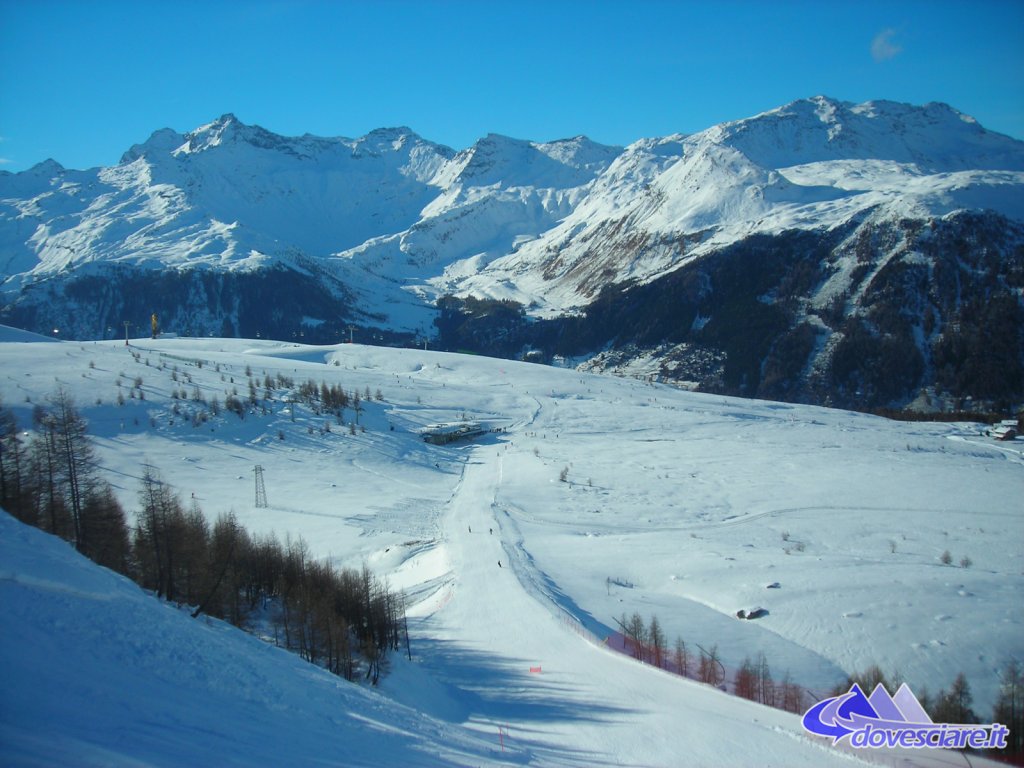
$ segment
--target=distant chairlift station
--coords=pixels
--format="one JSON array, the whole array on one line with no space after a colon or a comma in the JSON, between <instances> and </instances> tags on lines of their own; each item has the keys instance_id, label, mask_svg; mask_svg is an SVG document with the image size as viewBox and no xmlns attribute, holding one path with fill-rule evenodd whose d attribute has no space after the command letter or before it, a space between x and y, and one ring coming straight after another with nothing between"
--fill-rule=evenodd
<instances>
[{"instance_id":1,"label":"distant chairlift station","mask_svg":"<svg viewBox=\"0 0 1024 768\"><path fill-rule=\"evenodd\" d=\"M419 433L425 442L438 445L446 444L463 439L472 439L489 431L476 421L460 421L430 425L421 429Z\"/></svg>"}]
</instances>

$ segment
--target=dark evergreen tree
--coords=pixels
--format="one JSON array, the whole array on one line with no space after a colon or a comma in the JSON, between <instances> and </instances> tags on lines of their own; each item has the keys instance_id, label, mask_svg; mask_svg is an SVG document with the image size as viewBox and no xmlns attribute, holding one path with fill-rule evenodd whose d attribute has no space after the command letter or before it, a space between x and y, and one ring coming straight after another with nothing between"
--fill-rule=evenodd
<instances>
[{"instance_id":1,"label":"dark evergreen tree","mask_svg":"<svg viewBox=\"0 0 1024 768\"><path fill-rule=\"evenodd\" d=\"M130 533L124 510L108 484L100 483L87 495L81 514L81 542L79 548L82 553L98 564L123 574L129 574L131 565L131 556Z\"/></svg>"},{"instance_id":2,"label":"dark evergreen tree","mask_svg":"<svg viewBox=\"0 0 1024 768\"><path fill-rule=\"evenodd\" d=\"M652 615L648 626L647 633L648 642L650 647L650 654L652 663L656 666L661 667L665 665L666 657L666 641L664 632L656 615Z\"/></svg>"},{"instance_id":3,"label":"dark evergreen tree","mask_svg":"<svg viewBox=\"0 0 1024 768\"><path fill-rule=\"evenodd\" d=\"M804 712L803 699L803 691L800 686L792 682L788 669L779 685L779 693L780 699L776 705L787 711L798 714Z\"/></svg>"},{"instance_id":4,"label":"dark evergreen tree","mask_svg":"<svg viewBox=\"0 0 1024 768\"><path fill-rule=\"evenodd\" d=\"M755 668L749 657L745 657L742 664L735 670L733 688L735 695L751 700L757 701L757 673Z\"/></svg>"},{"instance_id":5,"label":"dark evergreen tree","mask_svg":"<svg viewBox=\"0 0 1024 768\"><path fill-rule=\"evenodd\" d=\"M944 690L938 694L932 709L929 713L935 723L977 723L977 716L971 708L973 700L969 684L964 673L960 672L957 676L948 692Z\"/></svg>"},{"instance_id":6,"label":"dark evergreen tree","mask_svg":"<svg viewBox=\"0 0 1024 768\"><path fill-rule=\"evenodd\" d=\"M24 522L36 523L28 513L32 508L27 503L27 479L24 475L27 468L26 452L18 433L17 423L13 412L0 402L0 506Z\"/></svg>"},{"instance_id":7,"label":"dark evergreen tree","mask_svg":"<svg viewBox=\"0 0 1024 768\"><path fill-rule=\"evenodd\" d=\"M193 554L189 548L188 523L179 498L152 467L145 467L140 494L141 509L138 514L138 522L135 534L134 551L141 584L146 588L154 590L157 595L171 601L179 599L178 588L184 577L187 582Z\"/></svg>"},{"instance_id":8,"label":"dark evergreen tree","mask_svg":"<svg viewBox=\"0 0 1024 768\"><path fill-rule=\"evenodd\" d=\"M1012 759L1019 759L1024 756L1024 677L1016 660L1011 660L1002 673L999 695L993 711L993 721L1008 727L1007 745L1003 754Z\"/></svg>"},{"instance_id":9,"label":"dark evergreen tree","mask_svg":"<svg viewBox=\"0 0 1024 768\"><path fill-rule=\"evenodd\" d=\"M63 488L73 527L75 548L81 549L83 539L82 530L82 512L86 499L94 490L96 482L96 465L94 452L87 434L86 422L75 406L73 398L65 389L59 388L52 398L51 417L58 459L63 477Z\"/></svg>"},{"instance_id":10,"label":"dark evergreen tree","mask_svg":"<svg viewBox=\"0 0 1024 768\"><path fill-rule=\"evenodd\" d=\"M690 655L685 642L681 637L677 637L675 645L673 659L677 673L685 677L689 675L690 659Z\"/></svg>"},{"instance_id":11,"label":"dark evergreen tree","mask_svg":"<svg viewBox=\"0 0 1024 768\"><path fill-rule=\"evenodd\" d=\"M776 706L776 689L764 651L758 653L756 665L757 699L760 703L773 707Z\"/></svg>"},{"instance_id":12,"label":"dark evergreen tree","mask_svg":"<svg viewBox=\"0 0 1024 768\"><path fill-rule=\"evenodd\" d=\"M32 475L35 488L35 501L32 515L40 527L52 534L67 540L74 540L73 525L63 496L56 422L51 413L42 406L37 405L33 410L33 421L36 431L31 444L31 455Z\"/></svg>"}]
</instances>

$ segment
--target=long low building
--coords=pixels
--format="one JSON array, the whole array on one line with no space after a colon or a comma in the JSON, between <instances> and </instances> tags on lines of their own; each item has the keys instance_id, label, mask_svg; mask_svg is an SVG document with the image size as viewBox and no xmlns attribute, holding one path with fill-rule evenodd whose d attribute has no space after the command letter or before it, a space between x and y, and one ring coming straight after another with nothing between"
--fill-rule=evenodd
<instances>
[{"instance_id":1,"label":"long low building","mask_svg":"<svg viewBox=\"0 0 1024 768\"><path fill-rule=\"evenodd\" d=\"M446 444L458 440L472 438L483 434L487 431L479 422L471 421L463 421L431 425L423 428L419 432L424 441L433 444Z\"/></svg>"}]
</instances>

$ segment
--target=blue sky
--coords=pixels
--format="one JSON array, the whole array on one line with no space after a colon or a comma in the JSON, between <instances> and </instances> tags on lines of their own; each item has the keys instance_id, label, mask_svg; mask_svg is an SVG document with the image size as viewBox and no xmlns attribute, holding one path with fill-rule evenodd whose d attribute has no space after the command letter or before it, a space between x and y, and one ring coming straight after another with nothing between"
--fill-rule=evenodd
<instances>
[{"instance_id":1,"label":"blue sky","mask_svg":"<svg viewBox=\"0 0 1024 768\"><path fill-rule=\"evenodd\" d=\"M539 141L584 134L601 143L625 145L639 138L698 131L719 122L747 117L800 98L822 94L850 102L884 99L920 104L939 100L977 118L987 128L1024 139L1024 2L1017 0L958 2L727 1L719 2L528 0L329 2L319 1L136 0L0 0L0 170L20 171L50 157L73 169L115 164L124 150L165 126L185 133L227 112L281 134L358 137L377 127L407 125L425 138L460 150L490 132Z\"/></svg>"}]
</instances>

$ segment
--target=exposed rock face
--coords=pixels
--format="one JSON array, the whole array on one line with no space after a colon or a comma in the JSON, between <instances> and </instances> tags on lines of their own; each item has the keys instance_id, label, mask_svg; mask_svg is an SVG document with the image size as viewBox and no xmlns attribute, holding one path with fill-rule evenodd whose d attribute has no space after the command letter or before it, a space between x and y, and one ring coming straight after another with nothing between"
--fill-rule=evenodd
<instances>
[{"instance_id":1,"label":"exposed rock face","mask_svg":"<svg viewBox=\"0 0 1024 768\"><path fill-rule=\"evenodd\" d=\"M606 287L581 315L526 324L514 306L448 308L440 327L449 344L501 355L527 345L542 359L582 357L603 349L589 367L689 384L704 390L754 397L862 408L902 407L927 390L934 409L1010 407L1024 399L1024 312L1020 303L1024 281L1024 228L996 214L962 213L931 221L866 222L827 232L799 231L749 237L645 284Z\"/></svg>"}]
</instances>

